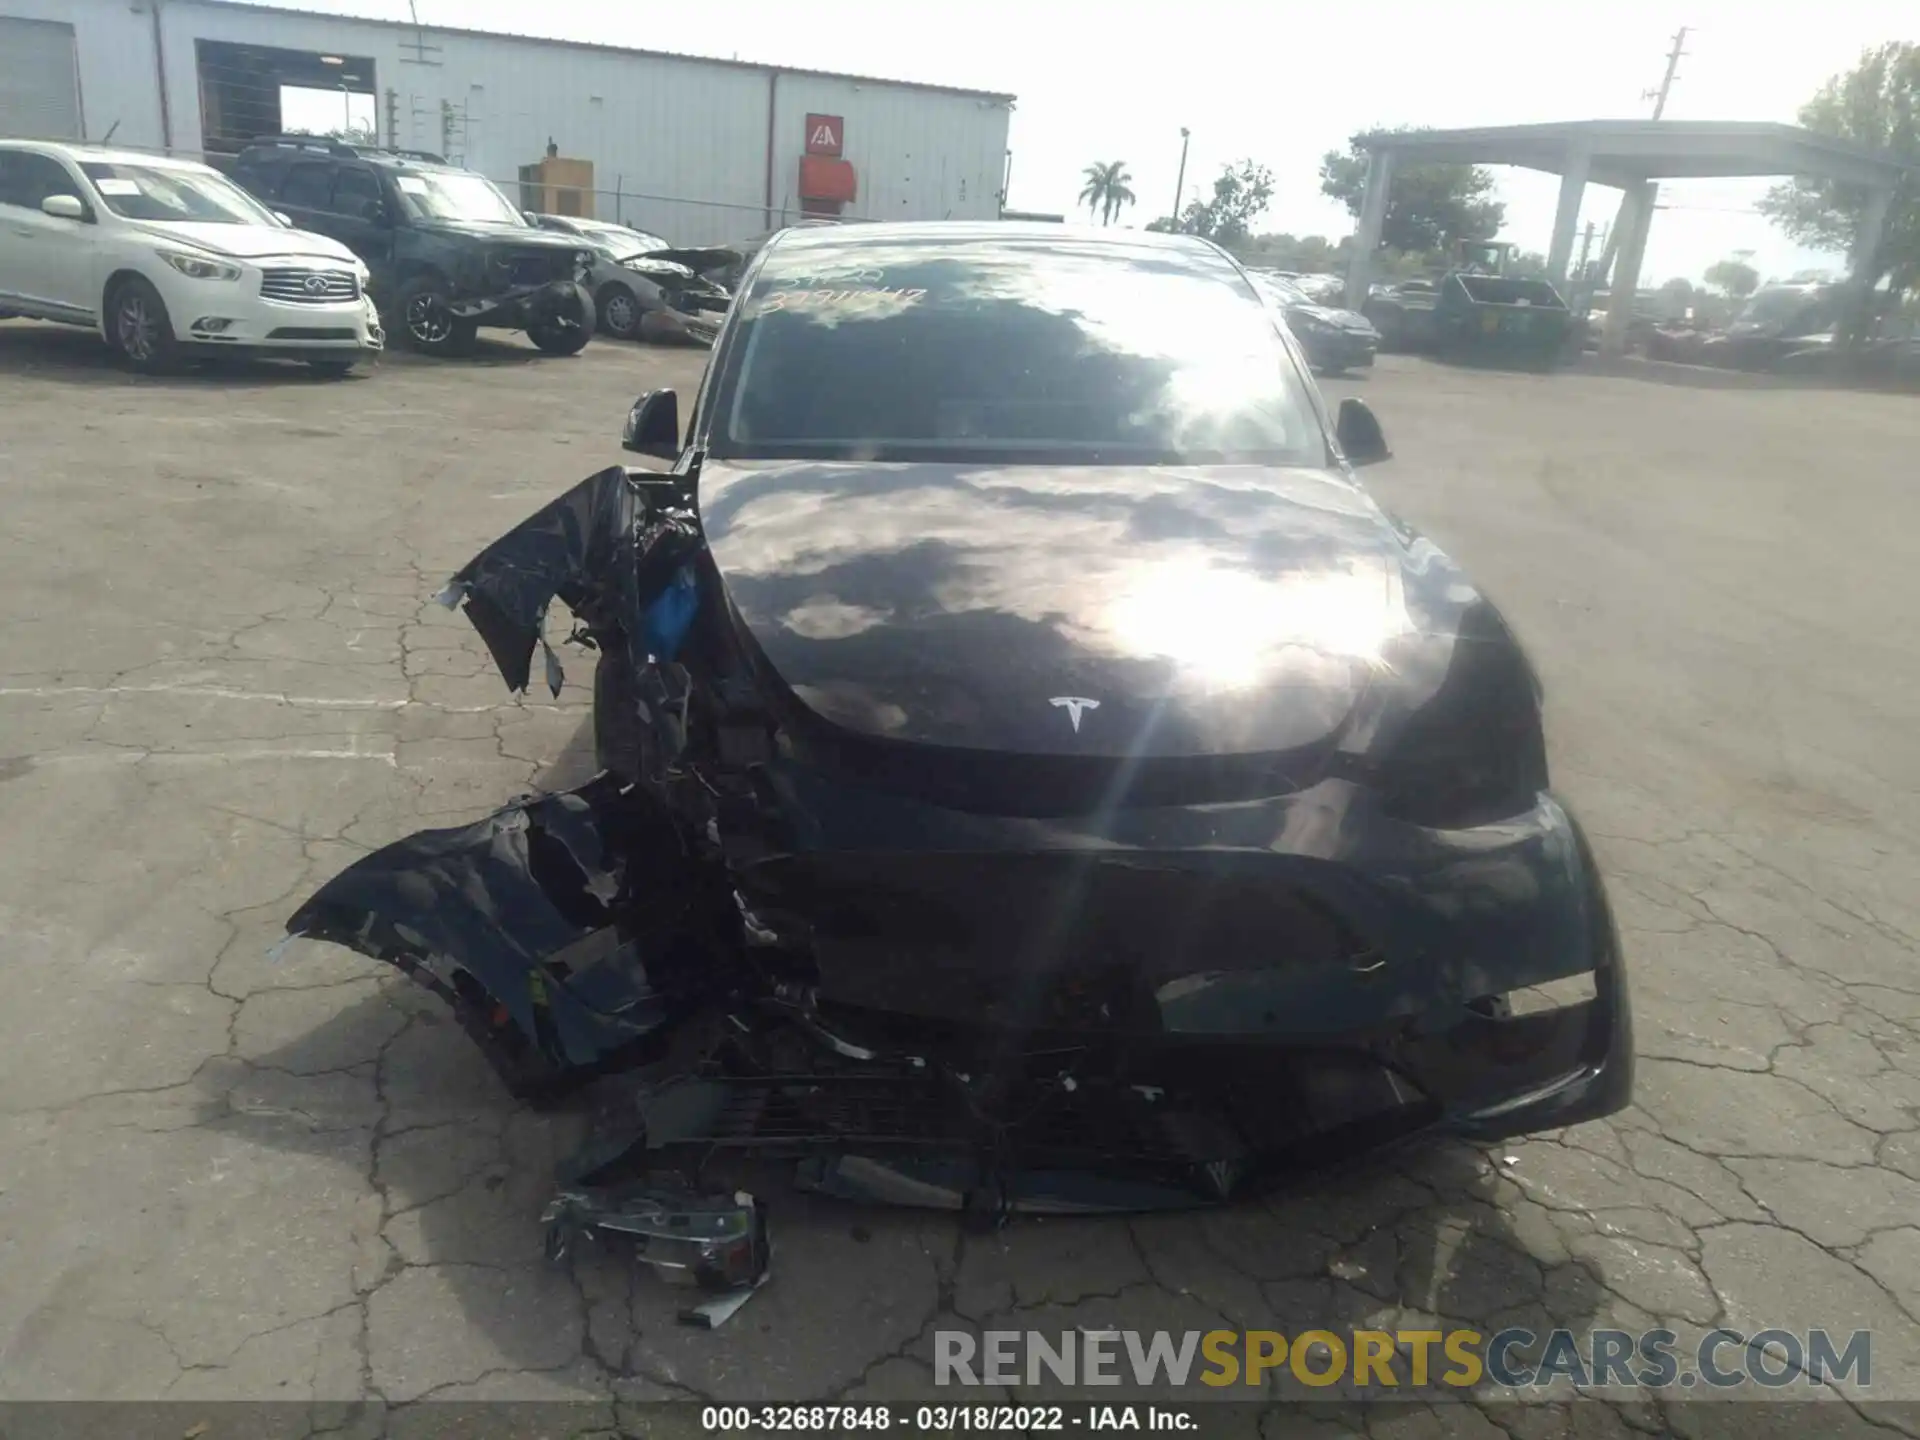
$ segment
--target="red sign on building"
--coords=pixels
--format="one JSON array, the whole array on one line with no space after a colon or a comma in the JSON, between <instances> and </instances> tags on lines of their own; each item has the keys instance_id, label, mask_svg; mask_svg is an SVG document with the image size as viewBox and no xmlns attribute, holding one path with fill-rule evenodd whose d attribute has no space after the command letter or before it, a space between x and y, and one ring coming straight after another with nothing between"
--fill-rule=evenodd
<instances>
[{"instance_id":1,"label":"red sign on building","mask_svg":"<svg viewBox=\"0 0 1920 1440\"><path fill-rule=\"evenodd\" d=\"M844 133L844 120L841 116L809 113L806 118L805 152L809 155L839 157L842 153Z\"/></svg>"}]
</instances>

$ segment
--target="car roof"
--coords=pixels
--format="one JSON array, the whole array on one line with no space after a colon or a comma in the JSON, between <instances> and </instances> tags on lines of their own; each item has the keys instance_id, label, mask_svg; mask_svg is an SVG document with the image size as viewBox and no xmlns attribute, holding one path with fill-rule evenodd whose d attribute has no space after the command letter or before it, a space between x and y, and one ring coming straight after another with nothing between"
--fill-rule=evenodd
<instances>
[{"instance_id":1,"label":"car roof","mask_svg":"<svg viewBox=\"0 0 1920 1440\"><path fill-rule=\"evenodd\" d=\"M314 136L311 144L298 144L293 140L261 139L249 142L241 152L242 157L270 155L291 159L303 156L314 159L356 160L399 171L462 174L478 173L456 164L424 158L424 152L408 153L390 151L371 146L356 146L349 142L329 141L326 137Z\"/></svg>"},{"instance_id":2,"label":"car roof","mask_svg":"<svg viewBox=\"0 0 1920 1440\"><path fill-rule=\"evenodd\" d=\"M77 163L103 163L146 166L195 172L219 173L200 161L146 152L111 148L83 143L10 139L0 138L0 149L16 150L69 159Z\"/></svg>"}]
</instances>

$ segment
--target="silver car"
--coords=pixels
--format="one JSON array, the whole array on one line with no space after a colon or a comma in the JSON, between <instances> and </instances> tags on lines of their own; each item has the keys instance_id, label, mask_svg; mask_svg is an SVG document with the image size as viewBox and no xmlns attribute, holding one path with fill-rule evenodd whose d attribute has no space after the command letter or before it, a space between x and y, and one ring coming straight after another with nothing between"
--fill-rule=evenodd
<instances>
[{"instance_id":1,"label":"silver car","mask_svg":"<svg viewBox=\"0 0 1920 1440\"><path fill-rule=\"evenodd\" d=\"M600 332L614 338L710 343L731 300L731 291L709 274L733 264L737 253L727 248L685 249L673 247L664 238L617 223L576 217L529 213L529 221L543 228L579 237L595 255L586 283L595 299Z\"/></svg>"}]
</instances>

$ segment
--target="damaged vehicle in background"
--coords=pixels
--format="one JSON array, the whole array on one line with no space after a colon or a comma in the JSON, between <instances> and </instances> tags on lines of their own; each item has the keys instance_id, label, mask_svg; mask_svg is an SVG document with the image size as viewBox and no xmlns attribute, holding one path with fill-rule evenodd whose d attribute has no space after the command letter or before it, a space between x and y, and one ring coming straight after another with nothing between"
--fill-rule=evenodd
<instances>
[{"instance_id":1,"label":"damaged vehicle in background","mask_svg":"<svg viewBox=\"0 0 1920 1440\"><path fill-rule=\"evenodd\" d=\"M1756 371L1770 370L1808 350L1831 346L1834 330L1841 317L1844 289L1829 282L1768 284L1757 289L1725 327L1703 327L1682 321L1653 327L1645 339L1645 352L1652 359Z\"/></svg>"},{"instance_id":2,"label":"damaged vehicle in background","mask_svg":"<svg viewBox=\"0 0 1920 1440\"><path fill-rule=\"evenodd\" d=\"M594 302L582 284L594 255L578 242L532 227L493 182L426 152L347 144L322 137L293 135L255 140L235 160L234 177L243 187L289 216L298 227L337 239L365 261L372 275L368 287L388 329L421 353L450 357L471 351L480 328L523 330L535 346L548 355L574 355L588 343L594 329Z\"/></svg>"},{"instance_id":3,"label":"damaged vehicle in background","mask_svg":"<svg viewBox=\"0 0 1920 1440\"><path fill-rule=\"evenodd\" d=\"M950 223L793 230L763 248L728 319L685 429L672 391L642 396L628 417L625 446L656 464L593 474L478 554L448 584L513 690L563 681L544 623L558 598L596 655L594 732L602 773L576 789L518 800L472 826L423 832L361 859L300 904L287 929L389 962L444 998L516 1095L545 1102L612 1070L633 1071L629 1122L595 1138L550 1213L555 1253L590 1229L709 1234L749 1271L755 1208L698 1198L715 1155L793 1158L803 1185L835 1195L952 1208L989 1223L1019 1211L1116 1212L1215 1203L1258 1191L1310 1163L1427 1132L1494 1140L1605 1116L1628 1103L1633 1067L1627 980L1602 880L1580 825L1550 789L1537 677L1498 611L1435 545L1379 508L1352 469L1390 458L1378 421L1357 399L1329 412L1294 341L1228 254L1195 236L1066 236L1050 225ZM711 1246L686 1263L728 1271Z\"/></svg>"},{"instance_id":4,"label":"damaged vehicle in background","mask_svg":"<svg viewBox=\"0 0 1920 1440\"><path fill-rule=\"evenodd\" d=\"M1336 375L1351 369L1372 367L1381 336L1370 321L1356 312L1315 302L1290 279L1272 273L1249 272L1258 290L1283 313L1289 326L1303 348L1314 371L1326 375Z\"/></svg>"},{"instance_id":5,"label":"damaged vehicle in background","mask_svg":"<svg viewBox=\"0 0 1920 1440\"><path fill-rule=\"evenodd\" d=\"M741 257L729 247L675 248L662 238L618 223L529 212L526 218L540 228L575 236L592 250L595 258L586 282L595 299L600 331L613 338L712 344L733 294L729 288L711 277L729 271Z\"/></svg>"}]
</instances>

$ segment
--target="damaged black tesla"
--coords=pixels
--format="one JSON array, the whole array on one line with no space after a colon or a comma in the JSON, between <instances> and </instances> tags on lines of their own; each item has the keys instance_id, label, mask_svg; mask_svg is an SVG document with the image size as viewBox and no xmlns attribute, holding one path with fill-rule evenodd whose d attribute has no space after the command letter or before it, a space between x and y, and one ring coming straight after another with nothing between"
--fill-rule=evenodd
<instances>
[{"instance_id":1,"label":"damaged black tesla","mask_svg":"<svg viewBox=\"0 0 1920 1440\"><path fill-rule=\"evenodd\" d=\"M1438 548L1385 513L1354 480L1352 468L1389 457L1379 424L1358 400L1329 413L1297 347L1226 253L1190 236L1071 237L1051 227L948 225L834 227L778 235L753 261L683 431L674 394L645 395L628 418L626 446L666 466L594 474L474 558L449 585L514 690L561 674L545 625L557 597L597 656L594 727L602 773L579 789L522 800L469 828L422 833L358 862L303 904L287 928L391 962L445 997L517 1095L543 1101L611 1071L635 1073L636 1121L576 1170L580 1183L732 1150L796 1158L807 1183L831 1192L994 1211L1141 1208L1225 1200L1338 1154L1433 1130L1489 1140L1592 1120L1628 1103L1633 1065L1626 978L1602 881L1578 823L1549 789L1538 681L1501 616Z\"/></svg>"}]
</instances>

